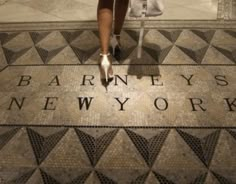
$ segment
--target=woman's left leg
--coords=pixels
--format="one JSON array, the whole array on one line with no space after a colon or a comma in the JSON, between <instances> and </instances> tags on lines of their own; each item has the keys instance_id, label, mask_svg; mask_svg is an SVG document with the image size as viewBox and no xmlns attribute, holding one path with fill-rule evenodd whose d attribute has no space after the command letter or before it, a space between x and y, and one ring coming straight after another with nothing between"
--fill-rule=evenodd
<instances>
[{"instance_id":1,"label":"woman's left leg","mask_svg":"<svg viewBox=\"0 0 236 184\"><path fill-rule=\"evenodd\" d=\"M115 15L114 30L114 34L116 35L120 35L124 22L125 18L128 8L129 0L116 0L115 7ZM116 36L117 40L119 43L120 45L120 36Z\"/></svg>"}]
</instances>

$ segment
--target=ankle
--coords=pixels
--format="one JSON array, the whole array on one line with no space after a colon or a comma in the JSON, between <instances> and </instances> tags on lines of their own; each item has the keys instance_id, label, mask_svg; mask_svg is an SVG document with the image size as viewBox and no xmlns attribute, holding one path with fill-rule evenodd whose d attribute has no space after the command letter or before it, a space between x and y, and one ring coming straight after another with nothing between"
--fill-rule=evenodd
<instances>
[{"instance_id":1,"label":"ankle","mask_svg":"<svg viewBox=\"0 0 236 184\"><path fill-rule=\"evenodd\" d=\"M102 52L101 51L100 56L109 56L111 54L108 52Z\"/></svg>"},{"instance_id":2,"label":"ankle","mask_svg":"<svg viewBox=\"0 0 236 184\"><path fill-rule=\"evenodd\" d=\"M109 63L111 64L112 63L112 59L110 55L110 53L104 54L100 53L100 61L99 59L100 63L99 61L100 65L102 62Z\"/></svg>"},{"instance_id":3,"label":"ankle","mask_svg":"<svg viewBox=\"0 0 236 184\"><path fill-rule=\"evenodd\" d=\"M122 34L119 32L114 31L113 34L115 36L120 36Z\"/></svg>"},{"instance_id":4,"label":"ankle","mask_svg":"<svg viewBox=\"0 0 236 184\"><path fill-rule=\"evenodd\" d=\"M122 36L120 35L122 34L118 33L119 34L113 33L113 36L117 38L118 39Z\"/></svg>"},{"instance_id":5,"label":"ankle","mask_svg":"<svg viewBox=\"0 0 236 184\"><path fill-rule=\"evenodd\" d=\"M121 35L119 34L117 34L113 33L113 35L117 41L119 45L121 45L120 40Z\"/></svg>"}]
</instances>

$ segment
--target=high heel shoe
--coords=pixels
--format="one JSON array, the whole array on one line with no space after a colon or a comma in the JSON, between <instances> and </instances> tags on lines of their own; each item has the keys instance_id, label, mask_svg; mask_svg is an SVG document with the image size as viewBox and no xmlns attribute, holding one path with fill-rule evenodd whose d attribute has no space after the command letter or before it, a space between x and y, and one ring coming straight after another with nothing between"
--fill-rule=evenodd
<instances>
[{"instance_id":1,"label":"high heel shoe","mask_svg":"<svg viewBox=\"0 0 236 184\"><path fill-rule=\"evenodd\" d=\"M113 35L110 42L112 50L112 55L118 60L120 60L121 52L121 46L117 39L117 37L120 37L120 34L113 34Z\"/></svg>"},{"instance_id":2,"label":"high heel shoe","mask_svg":"<svg viewBox=\"0 0 236 184\"><path fill-rule=\"evenodd\" d=\"M113 78L112 62L110 56L109 58L110 54L108 53L109 54L104 54L100 53L100 58L101 56L100 62L101 78L104 79L105 77L105 81L108 82L109 79Z\"/></svg>"}]
</instances>

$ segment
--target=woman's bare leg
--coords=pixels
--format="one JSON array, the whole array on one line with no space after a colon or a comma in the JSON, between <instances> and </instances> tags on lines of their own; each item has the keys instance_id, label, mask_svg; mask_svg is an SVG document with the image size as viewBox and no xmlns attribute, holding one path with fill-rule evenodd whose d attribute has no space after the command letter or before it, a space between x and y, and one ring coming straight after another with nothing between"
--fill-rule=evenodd
<instances>
[{"instance_id":1,"label":"woman's bare leg","mask_svg":"<svg viewBox=\"0 0 236 184\"><path fill-rule=\"evenodd\" d=\"M120 35L124 22L128 7L129 1L130 0L116 0L115 7L115 15L114 30L114 34L119 35ZM120 42L120 37L117 37L118 42Z\"/></svg>"},{"instance_id":2,"label":"woman's bare leg","mask_svg":"<svg viewBox=\"0 0 236 184\"><path fill-rule=\"evenodd\" d=\"M109 51L110 36L112 28L113 16L113 6L114 0L99 0L97 10L97 16L99 33L100 37L101 53L103 54L107 54Z\"/></svg>"}]
</instances>

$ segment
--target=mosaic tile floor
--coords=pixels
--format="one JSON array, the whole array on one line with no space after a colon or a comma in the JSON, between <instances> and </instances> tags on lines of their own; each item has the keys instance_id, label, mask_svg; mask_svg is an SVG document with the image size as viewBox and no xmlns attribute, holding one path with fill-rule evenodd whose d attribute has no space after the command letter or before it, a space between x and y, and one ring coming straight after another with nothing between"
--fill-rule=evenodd
<instances>
[{"instance_id":1,"label":"mosaic tile floor","mask_svg":"<svg viewBox=\"0 0 236 184\"><path fill-rule=\"evenodd\" d=\"M90 127L43 127L6 126L1 127L0 161L1 166L0 171L1 183L44 183L48 184L67 183L152 183L172 184L174 183L185 184L193 183L198 184L219 184L232 184L236 182L235 172L236 168L236 129L220 129L210 128L206 129L196 128L116 128L106 127L102 128Z\"/></svg>"},{"instance_id":2,"label":"mosaic tile floor","mask_svg":"<svg viewBox=\"0 0 236 184\"><path fill-rule=\"evenodd\" d=\"M122 33L122 41L123 51L121 56L113 58L115 77L108 85L101 84L97 62L99 55L99 45L98 32L94 30L0 32L0 183L32 184L83 183L89 184L98 183L125 183L196 184L236 184L236 96L236 30L230 29L225 30L221 29L154 29L146 30L144 40L142 58L136 59L137 50L138 30L125 29Z\"/></svg>"},{"instance_id":3,"label":"mosaic tile floor","mask_svg":"<svg viewBox=\"0 0 236 184\"><path fill-rule=\"evenodd\" d=\"M14 124L51 124L82 125L157 126L222 126L234 126L236 117L235 112L235 96L236 86L235 82L236 50L236 30L160 30L152 29L146 31L144 39L142 58L137 60L137 50L138 30L123 30L122 35L123 51L119 58L114 58L114 71L116 75L109 85L105 86L101 84L99 71L97 63L99 59L99 45L98 32L94 30L61 31L43 32L18 32L0 33L1 46L0 55L1 61L0 86L0 110L1 124L9 123Z\"/></svg>"}]
</instances>

